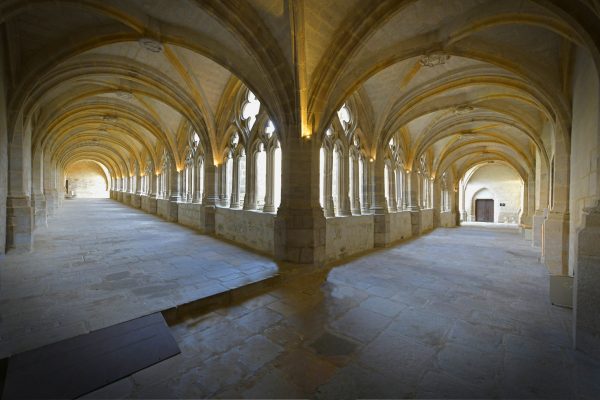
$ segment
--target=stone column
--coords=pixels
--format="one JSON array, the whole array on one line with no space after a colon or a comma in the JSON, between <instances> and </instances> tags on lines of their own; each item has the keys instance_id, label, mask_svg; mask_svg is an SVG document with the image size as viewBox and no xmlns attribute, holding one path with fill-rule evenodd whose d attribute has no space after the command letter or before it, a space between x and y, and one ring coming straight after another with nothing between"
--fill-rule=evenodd
<instances>
[{"instance_id":1,"label":"stone column","mask_svg":"<svg viewBox=\"0 0 600 400\"><path fill-rule=\"evenodd\" d=\"M340 216L348 216L352 215L351 210L350 199L349 195L350 181L349 169L350 157L346 149L341 155L341 161L338 169L339 173L338 195L339 203L340 208L339 213Z\"/></svg>"},{"instance_id":2,"label":"stone column","mask_svg":"<svg viewBox=\"0 0 600 400\"><path fill-rule=\"evenodd\" d=\"M22 123L18 123L20 131L13 133L12 140L9 144L8 149L8 188L6 212L7 212L7 229L6 245L7 249L13 249L19 251L28 251L32 249L33 243L34 211L31 205L31 144L30 140L31 134L31 127L22 127Z\"/></svg>"},{"instance_id":3,"label":"stone column","mask_svg":"<svg viewBox=\"0 0 600 400\"><path fill-rule=\"evenodd\" d=\"M421 228L421 218L420 216L421 212L421 208L419 203L420 199L419 193L420 189L420 175L416 171L412 171L407 174L407 190L406 194L408 205L407 209L409 210L411 214L412 236L416 236L420 234Z\"/></svg>"},{"instance_id":4,"label":"stone column","mask_svg":"<svg viewBox=\"0 0 600 400\"><path fill-rule=\"evenodd\" d=\"M232 184L232 188L231 197L230 208L235 209L240 208L239 193L239 172L240 167L239 163L240 157L235 155L233 159Z\"/></svg>"},{"instance_id":5,"label":"stone column","mask_svg":"<svg viewBox=\"0 0 600 400\"><path fill-rule=\"evenodd\" d=\"M202 178L201 176L202 172L202 168L200 168L201 163L196 161L193 167L195 171L194 176L195 181L194 184L194 190L193 197L192 201L195 203L201 203L202 201Z\"/></svg>"},{"instance_id":6,"label":"stone column","mask_svg":"<svg viewBox=\"0 0 600 400\"><path fill-rule=\"evenodd\" d=\"M371 163L366 161L363 165L363 184L362 188L363 194L363 202L361 205L361 210L362 214L369 214L371 211L371 189L370 191L371 183L371 167L370 169Z\"/></svg>"},{"instance_id":7,"label":"stone column","mask_svg":"<svg viewBox=\"0 0 600 400\"><path fill-rule=\"evenodd\" d=\"M390 168L388 176L389 181L388 185L390 192L388 195L390 206L389 212L395 212L398 210L397 203L396 172L395 168Z\"/></svg>"},{"instance_id":8,"label":"stone column","mask_svg":"<svg viewBox=\"0 0 600 400\"><path fill-rule=\"evenodd\" d=\"M44 193L46 200L46 207L48 216L53 216L58 208L59 204L58 199L58 187L56 166L52 164L48 156L45 153L44 158Z\"/></svg>"},{"instance_id":9,"label":"stone column","mask_svg":"<svg viewBox=\"0 0 600 400\"><path fill-rule=\"evenodd\" d=\"M433 182L432 186L433 186L432 200L433 210L433 227L436 228L441 226L441 217L440 215L443 210L442 195L442 189L440 181L437 177Z\"/></svg>"},{"instance_id":10,"label":"stone column","mask_svg":"<svg viewBox=\"0 0 600 400\"><path fill-rule=\"evenodd\" d=\"M173 162L168 171L169 172L167 193L169 202L169 213L167 217L166 217L168 221L175 222L178 220L178 204L181 200L181 172L177 170L175 163Z\"/></svg>"},{"instance_id":11,"label":"stone column","mask_svg":"<svg viewBox=\"0 0 600 400\"><path fill-rule=\"evenodd\" d=\"M257 206L256 203L256 180L255 176L256 172L256 152L252 152L247 156L246 169L246 190L243 209L246 210L255 210Z\"/></svg>"},{"instance_id":12,"label":"stone column","mask_svg":"<svg viewBox=\"0 0 600 400\"><path fill-rule=\"evenodd\" d=\"M263 208L263 212L274 212L275 210L273 202L275 201L273 196L274 190L274 175L273 171L274 165L274 152L272 148L271 150L266 152L266 186L264 204Z\"/></svg>"},{"instance_id":13,"label":"stone column","mask_svg":"<svg viewBox=\"0 0 600 400\"><path fill-rule=\"evenodd\" d=\"M390 218L387 203L385 189L385 165L382 154L373 161L373 200L372 211L374 215L374 245L377 247L383 247L388 245L391 241L390 234Z\"/></svg>"},{"instance_id":14,"label":"stone column","mask_svg":"<svg viewBox=\"0 0 600 400\"><path fill-rule=\"evenodd\" d=\"M351 195L352 199L352 204L351 213L354 215L361 215L360 190L359 164L359 159L357 155L356 157L351 157L352 169L352 191Z\"/></svg>"},{"instance_id":15,"label":"stone column","mask_svg":"<svg viewBox=\"0 0 600 400\"><path fill-rule=\"evenodd\" d=\"M204 187L201 211L201 228L204 233L215 233L216 215L217 210L216 207L219 201L218 190L218 173L217 166L211 162L212 158L207 156L204 162Z\"/></svg>"},{"instance_id":16,"label":"stone column","mask_svg":"<svg viewBox=\"0 0 600 400\"><path fill-rule=\"evenodd\" d=\"M41 150L38 149L35 153L33 158L32 173L32 205L34 209L34 223L35 227L42 226L47 226L47 205L44 193L43 173L44 167L44 158Z\"/></svg>"},{"instance_id":17,"label":"stone column","mask_svg":"<svg viewBox=\"0 0 600 400\"><path fill-rule=\"evenodd\" d=\"M324 165L325 175L325 187L324 191L325 201L325 206L324 210L325 214L325 217L335 217L335 205L333 199L332 188L333 166L333 150L331 151L326 148L325 151L325 161Z\"/></svg>"},{"instance_id":18,"label":"stone column","mask_svg":"<svg viewBox=\"0 0 600 400\"><path fill-rule=\"evenodd\" d=\"M600 202L596 202L595 207L584 209L581 228L577 231L576 244L575 280L574 285L574 332L575 348L591 355L600 360L600 245Z\"/></svg>"},{"instance_id":19,"label":"stone column","mask_svg":"<svg viewBox=\"0 0 600 400\"><path fill-rule=\"evenodd\" d=\"M299 124L287 127L282 136L286 139L282 143L282 190L281 203L275 221L275 255L278 260L304 264L321 265L325 259L326 223L319 201L319 163L320 144L316 137L306 138L301 138L301 128Z\"/></svg>"}]
</instances>

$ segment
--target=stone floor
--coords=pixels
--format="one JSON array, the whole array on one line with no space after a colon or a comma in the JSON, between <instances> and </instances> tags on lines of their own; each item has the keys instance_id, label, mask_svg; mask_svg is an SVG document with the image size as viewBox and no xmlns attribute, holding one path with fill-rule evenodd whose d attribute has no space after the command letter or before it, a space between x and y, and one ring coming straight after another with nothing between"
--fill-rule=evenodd
<instances>
[{"instance_id":1,"label":"stone floor","mask_svg":"<svg viewBox=\"0 0 600 400\"><path fill-rule=\"evenodd\" d=\"M334 268L297 276L270 292L239 304L193 318L171 327L183 353L88 395L92 398L134 397L149 398L295 398L299 397L322 398L600 398L600 364L571 349L571 311L553 306L548 302L548 277L546 269L537 261L538 253L513 230L464 227L456 229L441 229L406 243L346 262Z\"/></svg>"},{"instance_id":2,"label":"stone floor","mask_svg":"<svg viewBox=\"0 0 600 400\"><path fill-rule=\"evenodd\" d=\"M8 253L0 262L0 358L178 305L272 276L278 271L276 264L267 258L194 231L108 199L76 199L66 201L56 216L50 220L47 228L36 230L34 252L26 254Z\"/></svg>"}]
</instances>

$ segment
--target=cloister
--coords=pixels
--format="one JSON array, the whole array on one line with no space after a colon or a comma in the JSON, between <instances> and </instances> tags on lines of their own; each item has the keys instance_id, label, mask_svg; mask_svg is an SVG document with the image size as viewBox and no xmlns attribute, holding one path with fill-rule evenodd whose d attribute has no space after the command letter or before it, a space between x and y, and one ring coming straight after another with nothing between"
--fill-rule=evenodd
<instances>
[{"instance_id":1,"label":"cloister","mask_svg":"<svg viewBox=\"0 0 600 400\"><path fill-rule=\"evenodd\" d=\"M219 292L208 289L208 281L224 290L236 290L253 281L281 275L283 282L246 304L307 306L318 316L342 289L373 306L371 295L391 302L385 307L378 302L374 321L345 325L337 320L325 325L365 350L381 337L357 334L381 318L397 318L405 336L402 314L385 315L396 300L413 313L420 295L399 281L414 279L418 287L431 292L424 304L442 307L414 317L417 331L434 321L424 316L455 302L493 296L494 280L482 285L481 280L496 277L503 297L484 304L487 312L510 298L511 280L520 306L531 300L544 315L542 332L561 326L560 351L590 359L589 373L598 378L600 351L600 7L598 0L231 0L1 0L0 7L0 314L7 324L17 336L31 331L39 308L26 318L14 312L20 301L58 297L64 268L84 268L90 256L99 255L80 289L115 272L130 274L143 267L145 252L167 264L179 255L199 268L192 288L180 280L155 292L160 305L143 304L109 316L129 300L96 309L102 324L82 315L87 325L102 328ZM415 382L416 391L379 392L378 378L346 395L470 397L552 396L544 392L506 392L504 380L497 389L452 392L453 385L424 373ZM337 397L342 391L330 381L309 388L297 382L270 393L278 376L261 367L269 382L255 390L229 384L194 394L201 397ZM74 328L47 340L36 334L29 341L0 333L2 358L95 330ZM294 319L283 306L265 310L275 325L259 333L285 349L290 345L264 333ZM593 379L575 382L560 397L599 395ZM135 257L135 267L111 261L111 247ZM166 231L125 247L130 235L144 235L144 227ZM479 324L482 310L464 316L454 309L447 316ZM235 286L209 262L211 255L228 267ZM185 343L187 322L174 328L180 349ZM223 324L228 313L222 309L208 314L216 326ZM473 287L452 281L468 271L474 278ZM51 295L38 288L48 278L58 290ZM178 381L164 397L195 396L174 389ZM146 213L191 229L168 227ZM123 395L146 396L145 385L138 388ZM512 338L503 335L501 352L508 351ZM169 273L171 267L154 267L155 276ZM398 345L394 338L383 346L393 353ZM411 253L425 270L412 270ZM428 270L427 254L440 275ZM447 242L456 247L456 252L445 251ZM508 253L495 254L494 243ZM370 368L381 360L362 361ZM299 335L317 339L304 329Z\"/></svg>"}]
</instances>

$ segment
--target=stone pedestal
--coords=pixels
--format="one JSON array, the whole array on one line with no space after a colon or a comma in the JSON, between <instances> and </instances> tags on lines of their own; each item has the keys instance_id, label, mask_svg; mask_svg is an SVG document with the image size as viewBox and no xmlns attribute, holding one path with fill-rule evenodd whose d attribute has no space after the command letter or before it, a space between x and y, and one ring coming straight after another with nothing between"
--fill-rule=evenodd
<instances>
[{"instance_id":1,"label":"stone pedestal","mask_svg":"<svg viewBox=\"0 0 600 400\"><path fill-rule=\"evenodd\" d=\"M325 261L326 221L321 208L310 208L306 209L296 208L293 209L280 207L274 225L275 229L274 246L276 259L294 263L320 265Z\"/></svg>"},{"instance_id":2,"label":"stone pedestal","mask_svg":"<svg viewBox=\"0 0 600 400\"><path fill-rule=\"evenodd\" d=\"M30 199L26 196L21 197L7 197L7 250L24 251L22 252L31 251L33 244L34 211L30 204Z\"/></svg>"},{"instance_id":3,"label":"stone pedestal","mask_svg":"<svg viewBox=\"0 0 600 400\"><path fill-rule=\"evenodd\" d=\"M141 208L141 195L137 194L132 194L130 198L130 205L135 208Z\"/></svg>"},{"instance_id":4,"label":"stone pedestal","mask_svg":"<svg viewBox=\"0 0 600 400\"><path fill-rule=\"evenodd\" d=\"M202 205L201 208L201 224L203 233L210 234L215 233L216 229L216 206L212 205Z\"/></svg>"},{"instance_id":5,"label":"stone pedestal","mask_svg":"<svg viewBox=\"0 0 600 400\"><path fill-rule=\"evenodd\" d=\"M418 210L410 210L411 219L412 233L412 237L420 236L421 232L421 211L417 209Z\"/></svg>"},{"instance_id":6,"label":"stone pedestal","mask_svg":"<svg viewBox=\"0 0 600 400\"><path fill-rule=\"evenodd\" d=\"M374 247L385 247L389 245L392 241L391 236L391 229L390 214L386 212L379 214L375 214L373 219L374 223Z\"/></svg>"},{"instance_id":7,"label":"stone pedestal","mask_svg":"<svg viewBox=\"0 0 600 400\"><path fill-rule=\"evenodd\" d=\"M574 301L574 335L576 348L595 357L600 359L600 202L595 207L584 210L583 222L582 227L577 233L575 280Z\"/></svg>"}]
</instances>

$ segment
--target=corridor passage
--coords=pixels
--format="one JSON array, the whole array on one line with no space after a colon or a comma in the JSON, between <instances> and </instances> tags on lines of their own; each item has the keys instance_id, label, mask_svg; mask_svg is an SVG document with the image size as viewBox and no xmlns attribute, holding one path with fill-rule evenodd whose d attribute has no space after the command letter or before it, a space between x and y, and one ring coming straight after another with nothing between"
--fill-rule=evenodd
<instances>
[{"instance_id":1,"label":"corridor passage","mask_svg":"<svg viewBox=\"0 0 600 400\"><path fill-rule=\"evenodd\" d=\"M65 201L55 217L50 220L47 227L36 230L34 252L24 254L8 253L0 262L0 358L162 310L269 277L277 272L277 265L267 258L194 231L108 199L75 199Z\"/></svg>"},{"instance_id":2,"label":"corridor passage","mask_svg":"<svg viewBox=\"0 0 600 400\"><path fill-rule=\"evenodd\" d=\"M183 353L93 393L88 397L195 398L357 398L582 398L597 399L600 392L600 364L571 349L571 310L552 306L548 299L548 272L538 261L539 252L522 239L515 229L466 227L453 229L440 229L411 241L355 259L332 268L296 276L272 291L239 304L192 318L171 328Z\"/></svg>"}]
</instances>

